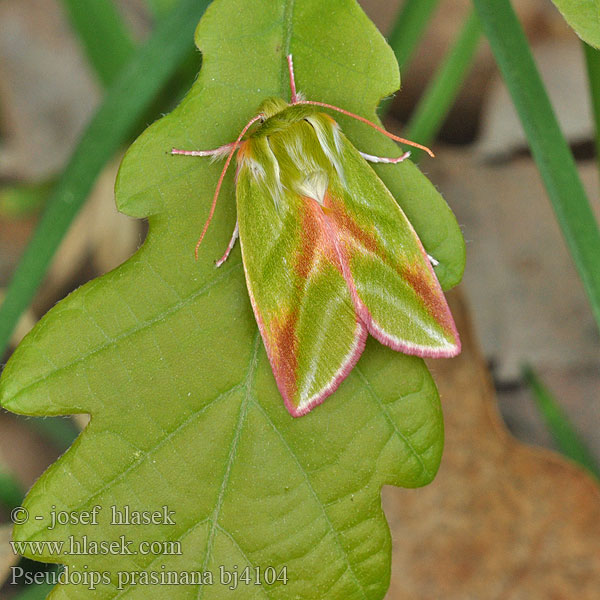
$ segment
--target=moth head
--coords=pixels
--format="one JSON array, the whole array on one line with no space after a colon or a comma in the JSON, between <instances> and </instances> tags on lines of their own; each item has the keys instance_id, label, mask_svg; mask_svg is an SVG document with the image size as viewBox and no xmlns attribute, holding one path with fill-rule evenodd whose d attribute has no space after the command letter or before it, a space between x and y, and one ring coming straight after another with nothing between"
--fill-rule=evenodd
<instances>
[{"instance_id":1,"label":"moth head","mask_svg":"<svg viewBox=\"0 0 600 600\"><path fill-rule=\"evenodd\" d=\"M285 110L289 106L287 102L280 98L272 97L274 98L269 98L263 101L259 108L257 112L259 114L264 114L266 120L267 119Z\"/></svg>"}]
</instances>

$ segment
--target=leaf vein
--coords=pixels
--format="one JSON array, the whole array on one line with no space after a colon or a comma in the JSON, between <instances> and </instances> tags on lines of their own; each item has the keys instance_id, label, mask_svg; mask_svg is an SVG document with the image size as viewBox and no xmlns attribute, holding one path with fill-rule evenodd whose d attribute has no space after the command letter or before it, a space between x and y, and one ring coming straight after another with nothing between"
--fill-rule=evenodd
<instances>
[{"instance_id":1,"label":"leaf vein","mask_svg":"<svg viewBox=\"0 0 600 600\"><path fill-rule=\"evenodd\" d=\"M401 439L409 450L415 457L421 466L425 474L429 479L433 476L427 467L421 455L409 440L398 428L381 399L378 396L362 372L357 366L354 370L363 386L368 392L371 397L376 400L381 409L382 413L395 432L399 439Z\"/></svg>"},{"instance_id":2,"label":"leaf vein","mask_svg":"<svg viewBox=\"0 0 600 600\"><path fill-rule=\"evenodd\" d=\"M165 436L159 439L157 443L150 447L144 454L125 469L108 481L92 495L87 498L82 504L70 508L70 511L79 511L92 502L102 494L113 487L117 483L123 479L151 455L164 446L181 430L203 414L206 410L220 400L226 397L240 388L242 384L237 384L223 392L205 405L198 411L191 415ZM45 532L46 528L45 526L38 530L29 537L33 538L39 534ZM110 432L117 434L119 432Z\"/></svg>"},{"instance_id":3,"label":"leaf vein","mask_svg":"<svg viewBox=\"0 0 600 600\"><path fill-rule=\"evenodd\" d=\"M183 308L204 295L211 289L224 281L235 271L241 267L241 262L236 264L220 276L213 278L210 283L194 293L164 310L160 312L155 316L144 321L140 321L138 325L134 326L117 336L89 351L79 356L75 359L55 369L47 374L32 381L24 386L14 395L13 399L35 386L44 382L58 373L64 371L85 361L89 358L116 344L121 341L162 321L163 319L176 313Z\"/></svg>"}]
</instances>

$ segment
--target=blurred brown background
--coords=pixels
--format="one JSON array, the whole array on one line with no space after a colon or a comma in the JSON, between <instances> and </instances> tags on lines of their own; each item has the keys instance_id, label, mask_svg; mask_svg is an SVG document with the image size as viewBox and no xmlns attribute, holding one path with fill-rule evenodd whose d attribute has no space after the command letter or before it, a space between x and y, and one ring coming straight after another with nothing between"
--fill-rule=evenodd
<instances>
[{"instance_id":1,"label":"blurred brown background","mask_svg":"<svg viewBox=\"0 0 600 600\"><path fill-rule=\"evenodd\" d=\"M521 363L530 363L553 391L596 457L600 460L600 340L587 300L568 254L509 97L501 81L488 46L482 39L472 70L434 146L438 158L423 160L422 167L453 208L467 241L467 263L461 297L454 299L467 335L466 353L455 367L432 363L447 412L448 442L439 480L426 490L386 494L386 505L395 537L394 582L389 598L571 598L577 588L581 598L600 597L600 565L585 560L600 550L600 538L591 523L600 521L598 495L584 475L547 454L521 455L495 418L493 392L486 383L490 368L500 412L511 433L529 445L554 447L521 376ZM0 289L5 287L38 218L40 206L15 207L6 191L12 184L50 181L61 171L102 93L57 0L4 0L0 4ZM561 124L577 158L582 179L600 218L598 170L593 151L593 130L580 43L549 0L518 0L514 1ZM94 193L63 244L45 284L15 337L15 342L50 307L73 288L123 262L143 241L144 225L115 212L112 188L120 157L115 157L96 185ZM402 72L402 90L396 95L387 126L400 131L471 9L470 0L443 0L409 67ZM16 416L0 413L0 461L28 488L59 450ZM501 555L480 571L468 561L478 556L491 557L489 545L467 547L466 540L476 541L475 528L490 527L489 540L499 539L527 515L541 500L526 486L539 479L547 496L565 485L581 494L566 499L557 494L555 512L540 510L546 520L579 513L582 519L554 537L555 554L545 546L549 523L519 527L524 539L500 544ZM520 480L530 482L507 491L519 499L510 511L500 502L496 519L478 521L508 489L491 492L490 503L474 506L474 496L493 489L491 482ZM402 1L395 0L361 0L362 7L385 35L389 31ZM143 0L116 0L138 38L144 38L152 26ZM428 582L427 561L407 579L411 563L427 553L443 533L454 542L431 552L432 565L447 555L445 578ZM535 587L536 577L547 582L545 570L569 563L576 556L582 571L570 570L547 587ZM488 453L486 466L470 460L491 437L498 449ZM547 557L532 569L530 559L542 547ZM435 525L437 500L444 505L445 515ZM478 411L491 415L484 426L474 418ZM507 454L520 456L511 472ZM488 588L476 586L477 577L491 582ZM424 526L410 534L415 518ZM398 539L405 539L409 549L399 550ZM464 564L457 563L456 553L464 552ZM498 573L505 573L506 581L498 583ZM456 504L447 503L456 491Z\"/></svg>"}]
</instances>

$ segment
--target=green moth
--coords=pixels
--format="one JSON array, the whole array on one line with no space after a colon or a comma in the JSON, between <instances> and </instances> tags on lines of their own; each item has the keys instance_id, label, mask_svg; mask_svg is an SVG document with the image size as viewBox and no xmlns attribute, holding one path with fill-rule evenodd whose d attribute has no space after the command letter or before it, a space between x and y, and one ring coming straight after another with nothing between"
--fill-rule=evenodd
<instances>
[{"instance_id":1,"label":"green moth","mask_svg":"<svg viewBox=\"0 0 600 600\"><path fill-rule=\"evenodd\" d=\"M296 91L292 59L288 55L291 95L290 103L276 97L265 100L234 142L213 150L192 151L172 149L172 154L227 158L217 184L209 215L196 247L196 255L213 216L221 185L233 156L237 150L236 188L237 222L230 242L217 267L224 263L239 236L249 296L279 390L292 416L304 415L334 392L358 361L369 333L382 343L398 351L423 357L450 357L460 353L460 341L454 322L429 258L408 219L368 162L398 163L408 157L409 152L397 158L376 157L359 152L344 135L336 121L322 109L333 110L365 122L395 140L429 150L394 135L358 115L324 103L306 100Z\"/></svg>"}]
</instances>

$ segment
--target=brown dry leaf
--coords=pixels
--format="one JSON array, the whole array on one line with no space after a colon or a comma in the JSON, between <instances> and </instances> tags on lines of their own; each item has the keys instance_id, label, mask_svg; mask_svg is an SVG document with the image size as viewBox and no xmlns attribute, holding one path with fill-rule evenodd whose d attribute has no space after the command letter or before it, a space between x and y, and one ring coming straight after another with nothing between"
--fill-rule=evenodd
<instances>
[{"instance_id":1,"label":"brown dry leaf","mask_svg":"<svg viewBox=\"0 0 600 600\"><path fill-rule=\"evenodd\" d=\"M0 286L5 287L10 279L18 261L24 250L31 236L35 226L35 217L28 217L26 218L0 218Z\"/></svg>"},{"instance_id":2,"label":"brown dry leaf","mask_svg":"<svg viewBox=\"0 0 600 600\"><path fill-rule=\"evenodd\" d=\"M4 138L0 150L0 176L15 180L40 181L60 171L74 148L79 136L98 103L102 91L95 74L69 22L61 2L57 0L2 0L0 6L0 126ZM151 27L147 7L142 0L118 0L117 7L136 38L146 37Z\"/></svg>"},{"instance_id":3,"label":"brown dry leaf","mask_svg":"<svg viewBox=\"0 0 600 600\"><path fill-rule=\"evenodd\" d=\"M5 138L0 154L0 175L11 179L35 181L43 180L61 169L72 150L83 127L92 113L99 97L99 88L79 48L59 3L55 0L3 0L0 4L0 114L2 128Z\"/></svg>"},{"instance_id":4,"label":"brown dry leaf","mask_svg":"<svg viewBox=\"0 0 600 600\"><path fill-rule=\"evenodd\" d=\"M130 257L142 242L141 235L140 221L118 212L114 200L114 188L116 176L122 158L120 155L110 163L102 173L95 186L85 210L89 210L88 217L89 242L94 266L99 273L105 273L117 267Z\"/></svg>"},{"instance_id":5,"label":"brown dry leaf","mask_svg":"<svg viewBox=\"0 0 600 600\"><path fill-rule=\"evenodd\" d=\"M46 303L55 299L54 297L74 275L91 255L97 271L103 273L115 268L127 259L136 249L141 242L139 221L126 216L117 211L114 201L114 183L120 161L120 157L111 162L100 175L86 204L73 223L54 258L43 288L40 303Z\"/></svg>"},{"instance_id":6,"label":"brown dry leaf","mask_svg":"<svg viewBox=\"0 0 600 600\"><path fill-rule=\"evenodd\" d=\"M30 308L21 315L11 339L10 344L11 347L16 347L27 333L32 329L36 322L36 318ZM0 289L0 305L3 301L6 290Z\"/></svg>"},{"instance_id":7,"label":"brown dry leaf","mask_svg":"<svg viewBox=\"0 0 600 600\"><path fill-rule=\"evenodd\" d=\"M600 489L592 478L575 465L555 453L521 444L509 435L499 417L490 380L469 322L464 301L457 292L451 294L452 307L463 342L463 354L452 360L430 361L444 405L446 432L446 446L439 473L432 484L421 490L384 489L384 506L393 533L392 582L387 598L391 600L531 600L560 599L597 600L600 587Z\"/></svg>"},{"instance_id":8,"label":"brown dry leaf","mask_svg":"<svg viewBox=\"0 0 600 600\"><path fill-rule=\"evenodd\" d=\"M90 420L90 416L87 414L77 414L72 416L72 418L75 424L82 430L89 424Z\"/></svg>"},{"instance_id":9,"label":"brown dry leaf","mask_svg":"<svg viewBox=\"0 0 600 600\"><path fill-rule=\"evenodd\" d=\"M48 466L58 458L59 452L56 446L44 436L35 432L31 425L27 423L26 419L11 414L5 411L0 411L0 461L17 480L24 490L28 490Z\"/></svg>"},{"instance_id":10,"label":"brown dry leaf","mask_svg":"<svg viewBox=\"0 0 600 600\"><path fill-rule=\"evenodd\" d=\"M12 538L12 525L8 524L0 525L0 588L10 576L12 566L16 565L20 558L19 556L14 553L9 543Z\"/></svg>"}]
</instances>

